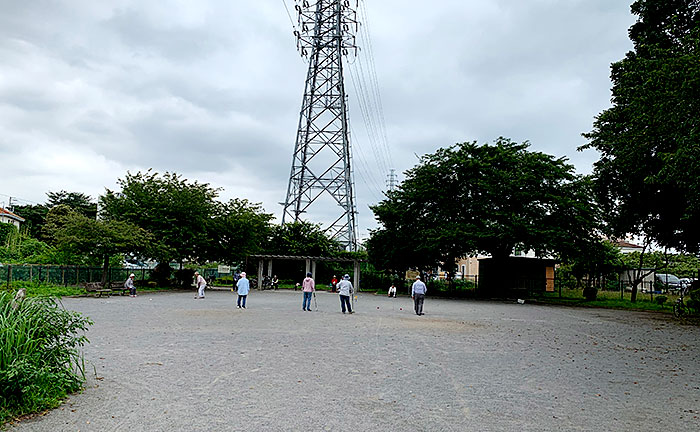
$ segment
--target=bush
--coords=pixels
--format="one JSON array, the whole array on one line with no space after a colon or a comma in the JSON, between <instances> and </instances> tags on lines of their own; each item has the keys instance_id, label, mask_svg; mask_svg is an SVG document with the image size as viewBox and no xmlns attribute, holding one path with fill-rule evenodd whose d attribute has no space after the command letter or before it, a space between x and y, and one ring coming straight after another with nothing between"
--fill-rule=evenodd
<instances>
[{"instance_id":1,"label":"bush","mask_svg":"<svg viewBox=\"0 0 700 432\"><path fill-rule=\"evenodd\" d=\"M171 274L173 270L168 263L158 263L151 273L151 280L155 281L159 287L164 287L169 285L170 279Z\"/></svg>"},{"instance_id":2,"label":"bush","mask_svg":"<svg viewBox=\"0 0 700 432\"><path fill-rule=\"evenodd\" d=\"M15 416L31 413L58 406L67 394L79 390L85 378L83 358L80 348L89 341L82 333L92 324L90 320L75 312L66 311L55 298L27 298L16 304L10 291L0 292L0 425Z\"/></svg>"},{"instance_id":3,"label":"bush","mask_svg":"<svg viewBox=\"0 0 700 432\"><path fill-rule=\"evenodd\" d=\"M598 289L592 286L585 286L583 290L583 296L585 300L590 301L595 301L597 297Z\"/></svg>"},{"instance_id":4,"label":"bush","mask_svg":"<svg viewBox=\"0 0 700 432\"><path fill-rule=\"evenodd\" d=\"M361 279L360 288L364 291L378 291L387 292L393 281L396 284L397 288L401 286L401 281L397 281L392 277L381 272L373 271L365 271L361 273Z\"/></svg>"},{"instance_id":5,"label":"bush","mask_svg":"<svg viewBox=\"0 0 700 432\"><path fill-rule=\"evenodd\" d=\"M468 298L476 297L476 286L474 282L470 280L458 279L454 279L452 282L452 286L445 280L427 280L428 295L433 296Z\"/></svg>"},{"instance_id":6,"label":"bush","mask_svg":"<svg viewBox=\"0 0 700 432\"><path fill-rule=\"evenodd\" d=\"M181 288L187 288L191 287L193 283L195 270L186 268L179 270L175 271L175 275L176 285Z\"/></svg>"},{"instance_id":7,"label":"bush","mask_svg":"<svg viewBox=\"0 0 700 432\"><path fill-rule=\"evenodd\" d=\"M662 305L669 299L665 296L660 295L655 297L654 298L654 302L657 304Z\"/></svg>"}]
</instances>

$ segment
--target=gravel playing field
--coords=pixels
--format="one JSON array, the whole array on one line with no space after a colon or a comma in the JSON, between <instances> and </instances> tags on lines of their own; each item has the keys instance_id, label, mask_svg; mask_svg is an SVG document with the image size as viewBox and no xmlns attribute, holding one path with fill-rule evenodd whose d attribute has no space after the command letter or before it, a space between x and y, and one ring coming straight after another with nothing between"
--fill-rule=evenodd
<instances>
[{"instance_id":1,"label":"gravel playing field","mask_svg":"<svg viewBox=\"0 0 700 432\"><path fill-rule=\"evenodd\" d=\"M85 352L89 375L84 393L74 395L60 408L10 427L11 431L514 431L700 431L700 330L656 314L495 302L425 299L425 316L414 315L410 297L393 299L368 294L360 295L356 315L341 315L337 294L317 293L318 312L302 312L300 292L250 292L247 310L236 309L232 292L213 290L201 301L186 292L143 294L138 297L84 298L63 299L65 307L82 312L94 320Z\"/></svg>"}]
</instances>

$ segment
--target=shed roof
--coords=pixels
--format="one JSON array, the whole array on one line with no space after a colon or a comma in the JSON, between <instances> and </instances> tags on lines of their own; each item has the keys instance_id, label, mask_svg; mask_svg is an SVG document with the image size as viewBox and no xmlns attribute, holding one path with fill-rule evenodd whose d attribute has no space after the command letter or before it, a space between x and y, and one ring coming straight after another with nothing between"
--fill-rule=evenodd
<instances>
[{"instance_id":1,"label":"shed roof","mask_svg":"<svg viewBox=\"0 0 700 432\"><path fill-rule=\"evenodd\" d=\"M310 256L281 255L249 255L250 258L271 259L303 260L322 261L343 262L347 262L364 261L364 260L352 258L334 257Z\"/></svg>"}]
</instances>

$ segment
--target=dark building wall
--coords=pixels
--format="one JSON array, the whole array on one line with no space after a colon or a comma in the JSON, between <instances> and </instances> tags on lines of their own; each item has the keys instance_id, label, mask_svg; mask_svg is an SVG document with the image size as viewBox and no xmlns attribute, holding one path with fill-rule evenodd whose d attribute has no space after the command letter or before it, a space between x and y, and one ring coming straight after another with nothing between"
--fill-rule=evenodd
<instances>
[{"instance_id":1,"label":"dark building wall","mask_svg":"<svg viewBox=\"0 0 700 432\"><path fill-rule=\"evenodd\" d=\"M481 295L492 297L513 297L524 296L531 293L545 291L547 286L547 267L553 267L555 262L550 259L544 259L520 257L511 257L501 260L490 258L479 259L479 291Z\"/></svg>"}]
</instances>

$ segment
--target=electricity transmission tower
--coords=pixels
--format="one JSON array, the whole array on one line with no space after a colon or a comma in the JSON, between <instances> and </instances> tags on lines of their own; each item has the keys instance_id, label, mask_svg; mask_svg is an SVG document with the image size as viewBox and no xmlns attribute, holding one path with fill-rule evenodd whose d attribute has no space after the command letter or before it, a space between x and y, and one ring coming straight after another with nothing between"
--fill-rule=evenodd
<instances>
[{"instance_id":1,"label":"electricity transmission tower","mask_svg":"<svg viewBox=\"0 0 700 432\"><path fill-rule=\"evenodd\" d=\"M390 172L387 177L387 185L388 191L393 191L396 189L397 185L397 176L395 172L395 169L390 169Z\"/></svg>"},{"instance_id":2,"label":"electricity transmission tower","mask_svg":"<svg viewBox=\"0 0 700 432\"><path fill-rule=\"evenodd\" d=\"M355 35L357 27L356 11L348 0L296 0L295 8L298 16L297 46L303 58L308 58L308 69L289 181L281 223L300 220L313 204L322 205L325 198L332 197L321 213L331 213L329 224L324 227L326 233L353 252L357 247L356 212L347 107L347 96L345 92L343 73L343 57L356 52Z\"/></svg>"}]
</instances>

